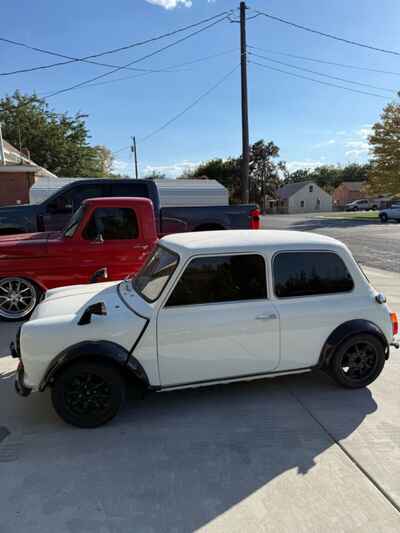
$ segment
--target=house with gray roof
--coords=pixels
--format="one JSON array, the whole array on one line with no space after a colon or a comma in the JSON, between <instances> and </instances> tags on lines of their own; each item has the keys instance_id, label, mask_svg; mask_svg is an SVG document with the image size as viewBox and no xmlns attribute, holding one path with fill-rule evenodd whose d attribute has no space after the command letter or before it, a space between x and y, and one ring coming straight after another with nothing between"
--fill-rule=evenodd
<instances>
[{"instance_id":1,"label":"house with gray roof","mask_svg":"<svg viewBox=\"0 0 400 533\"><path fill-rule=\"evenodd\" d=\"M277 198L274 200L268 198L266 204L270 208L266 211L285 214L321 212L332 211L332 196L325 191L315 183L310 181L286 184L277 190Z\"/></svg>"}]
</instances>

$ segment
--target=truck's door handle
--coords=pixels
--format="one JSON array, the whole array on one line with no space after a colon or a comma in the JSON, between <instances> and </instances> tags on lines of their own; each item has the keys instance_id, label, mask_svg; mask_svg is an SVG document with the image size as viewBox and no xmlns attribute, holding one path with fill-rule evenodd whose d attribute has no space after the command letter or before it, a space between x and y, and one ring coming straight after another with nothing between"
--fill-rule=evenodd
<instances>
[{"instance_id":1,"label":"truck's door handle","mask_svg":"<svg viewBox=\"0 0 400 533\"><path fill-rule=\"evenodd\" d=\"M273 320L277 319L277 315L273 313L272 314L266 315L259 315L254 318L257 320Z\"/></svg>"}]
</instances>

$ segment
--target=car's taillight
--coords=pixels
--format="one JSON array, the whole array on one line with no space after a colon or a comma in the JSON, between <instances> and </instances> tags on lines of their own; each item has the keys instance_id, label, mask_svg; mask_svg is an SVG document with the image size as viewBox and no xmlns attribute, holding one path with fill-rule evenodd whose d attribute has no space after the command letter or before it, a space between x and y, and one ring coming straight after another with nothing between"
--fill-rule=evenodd
<instances>
[{"instance_id":1,"label":"car's taillight","mask_svg":"<svg viewBox=\"0 0 400 533\"><path fill-rule=\"evenodd\" d=\"M393 336L395 336L397 335L399 330L397 313L393 312L394 313L390 313L390 316L392 324L392 328Z\"/></svg>"},{"instance_id":2,"label":"car's taillight","mask_svg":"<svg viewBox=\"0 0 400 533\"><path fill-rule=\"evenodd\" d=\"M250 212L250 229L260 229L260 213L259 209L255 209Z\"/></svg>"}]
</instances>

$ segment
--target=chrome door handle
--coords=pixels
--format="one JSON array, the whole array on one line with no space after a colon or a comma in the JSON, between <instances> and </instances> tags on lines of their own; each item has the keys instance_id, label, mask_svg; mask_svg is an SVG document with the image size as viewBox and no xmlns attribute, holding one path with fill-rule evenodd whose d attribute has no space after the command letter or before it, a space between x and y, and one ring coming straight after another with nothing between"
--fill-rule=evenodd
<instances>
[{"instance_id":1,"label":"chrome door handle","mask_svg":"<svg viewBox=\"0 0 400 533\"><path fill-rule=\"evenodd\" d=\"M266 315L259 315L254 318L257 320L273 320L277 319L277 315L273 313L272 314Z\"/></svg>"}]
</instances>

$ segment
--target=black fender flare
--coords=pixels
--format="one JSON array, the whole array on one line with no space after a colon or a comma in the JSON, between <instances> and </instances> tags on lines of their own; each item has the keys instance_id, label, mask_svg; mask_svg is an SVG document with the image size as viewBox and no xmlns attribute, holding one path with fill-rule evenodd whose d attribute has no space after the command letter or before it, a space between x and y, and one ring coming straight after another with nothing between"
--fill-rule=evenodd
<instances>
[{"instance_id":1,"label":"black fender flare","mask_svg":"<svg viewBox=\"0 0 400 533\"><path fill-rule=\"evenodd\" d=\"M372 335L381 341L384 347L386 359L388 358L389 350L389 344L382 330L374 323L365 319L354 319L341 324L332 332L326 341L322 349L317 367L320 368L328 366L338 347L351 336L359 334L368 334Z\"/></svg>"},{"instance_id":2,"label":"black fender flare","mask_svg":"<svg viewBox=\"0 0 400 533\"><path fill-rule=\"evenodd\" d=\"M57 372L66 365L78 359L85 359L96 358L104 360L111 360L124 370L129 376L139 379L147 389L149 385L149 381L146 373L139 361L127 350L118 344L110 341L101 340L99 341L84 341L70 346L64 350L53 359L49 365L39 387L39 391L43 391L52 381Z\"/></svg>"}]
</instances>

